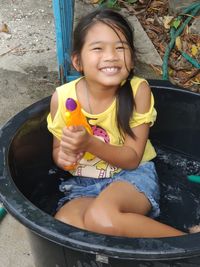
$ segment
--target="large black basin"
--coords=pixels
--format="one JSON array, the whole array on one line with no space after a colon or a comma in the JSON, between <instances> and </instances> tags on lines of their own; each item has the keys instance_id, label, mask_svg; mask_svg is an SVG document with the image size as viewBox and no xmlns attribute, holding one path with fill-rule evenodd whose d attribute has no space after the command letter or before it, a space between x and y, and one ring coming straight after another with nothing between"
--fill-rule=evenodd
<instances>
[{"instance_id":1,"label":"large black basin","mask_svg":"<svg viewBox=\"0 0 200 267\"><path fill-rule=\"evenodd\" d=\"M58 185L63 172L54 166L51 155L52 138L46 127L46 116L49 111L49 104L50 98L45 98L24 110L9 120L2 128L0 134L0 198L8 212L12 215L26 227L28 232L36 267L98 267L109 266L120 267L124 266L129 267L150 267L181 266L185 267L200 266L200 233L172 238L123 238L92 233L61 223L53 218L57 201L60 196ZM200 175L200 95L176 87L167 82L159 81L150 81L155 98L158 117L156 124L151 130L151 138L158 152L158 156L155 161L160 179L161 189L161 216L157 219L185 231L194 224L200 223L200 184L190 182L186 176L192 174Z\"/></svg>"}]
</instances>

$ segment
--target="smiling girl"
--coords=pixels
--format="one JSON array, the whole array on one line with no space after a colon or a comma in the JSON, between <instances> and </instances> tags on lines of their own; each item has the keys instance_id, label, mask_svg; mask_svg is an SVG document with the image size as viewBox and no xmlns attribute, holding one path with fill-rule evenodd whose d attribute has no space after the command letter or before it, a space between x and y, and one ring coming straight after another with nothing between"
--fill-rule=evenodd
<instances>
[{"instance_id":1,"label":"smiling girl","mask_svg":"<svg viewBox=\"0 0 200 267\"><path fill-rule=\"evenodd\" d=\"M107 9L99 9L82 18L76 27L73 40L72 63L75 69L83 75L81 77L58 88L52 96L50 113L48 117L48 129L53 135L53 157L56 164L64 170L67 166L74 165L74 170L70 171L71 177L62 182L60 189L64 195L60 202L55 218L65 223L73 225L79 228L105 234L130 237L155 237L178 236L185 233L163 224L153 219L159 215L159 188L154 164L151 160L157 155L148 137L150 128L156 119L156 112L154 108L154 99L147 81L134 75L134 50L132 29L126 19L115 11ZM65 102L67 98L72 98L79 102L85 116L93 131L91 136L82 125L66 127L65 118ZM90 152L91 157L85 157L85 152Z\"/></svg>"}]
</instances>

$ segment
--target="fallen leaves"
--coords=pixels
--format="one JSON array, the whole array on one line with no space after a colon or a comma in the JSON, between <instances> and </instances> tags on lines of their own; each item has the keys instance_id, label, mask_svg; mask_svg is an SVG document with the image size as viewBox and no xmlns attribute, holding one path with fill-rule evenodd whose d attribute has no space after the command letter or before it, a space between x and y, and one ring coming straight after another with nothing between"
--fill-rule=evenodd
<instances>
[{"instance_id":1,"label":"fallen leaves","mask_svg":"<svg viewBox=\"0 0 200 267\"><path fill-rule=\"evenodd\" d=\"M170 81L180 86L191 90L196 92L200 92L200 71L199 67L200 59L200 35L192 33L190 29L191 24L185 26L185 28L180 36L176 37L175 42L175 46L171 51L168 63L168 68L169 76ZM170 41L170 28L174 26L174 30L176 30L181 26L182 22L180 17L169 16L168 11L168 1L152 1L148 8L145 12L145 17L138 13L137 17L142 25L144 29L162 58L164 57L165 51ZM152 67L156 73L162 75L162 68L157 66L152 66ZM160 9L159 10L159 17L156 10ZM195 61L195 64L190 63ZM187 18L188 14L184 17ZM195 20L195 17L192 19Z\"/></svg>"}]
</instances>

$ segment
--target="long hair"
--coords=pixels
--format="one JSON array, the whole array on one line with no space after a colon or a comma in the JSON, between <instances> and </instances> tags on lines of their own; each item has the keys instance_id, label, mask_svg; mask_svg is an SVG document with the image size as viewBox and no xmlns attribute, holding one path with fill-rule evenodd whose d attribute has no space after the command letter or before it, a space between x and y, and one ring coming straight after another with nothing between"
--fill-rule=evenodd
<instances>
[{"instance_id":1,"label":"long hair","mask_svg":"<svg viewBox=\"0 0 200 267\"><path fill-rule=\"evenodd\" d=\"M74 31L73 40L73 47L72 54L80 56L85 40L87 33L92 26L98 22L104 23L108 26L113 29L120 39L119 35L116 30L119 30L123 34L127 41L131 52L132 62L134 62L135 54L135 50L133 42L133 32L132 28L127 20L119 13L110 9L105 8L101 8L92 12L81 18ZM134 138L134 135L130 127L129 123L132 116L135 104L131 85L130 81L134 73L133 69L128 70L129 74L124 84L119 86L117 93L117 125L119 130L123 137L127 134Z\"/></svg>"}]
</instances>

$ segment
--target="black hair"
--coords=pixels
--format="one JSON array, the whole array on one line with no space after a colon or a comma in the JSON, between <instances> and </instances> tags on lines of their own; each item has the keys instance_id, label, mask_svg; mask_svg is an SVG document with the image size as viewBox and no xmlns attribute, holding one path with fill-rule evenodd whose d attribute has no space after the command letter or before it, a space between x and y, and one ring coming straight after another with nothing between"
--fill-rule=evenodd
<instances>
[{"instance_id":1,"label":"black hair","mask_svg":"<svg viewBox=\"0 0 200 267\"><path fill-rule=\"evenodd\" d=\"M131 52L132 62L134 61L135 55L135 51L133 41L133 30L128 21L119 13L111 9L105 8L99 8L92 12L81 18L79 22L76 26L74 31L73 42L73 47L72 54L80 56L81 51L84 44L86 35L89 29L97 22L101 22L112 28L118 36L120 38L116 30L116 29L122 32L128 43ZM117 122L118 128L124 139L125 133L134 138L135 136L132 131L129 123L132 116L135 104L132 89L130 82L131 79L134 74L133 69L131 69L127 78L124 84L120 86L117 91Z\"/></svg>"}]
</instances>

